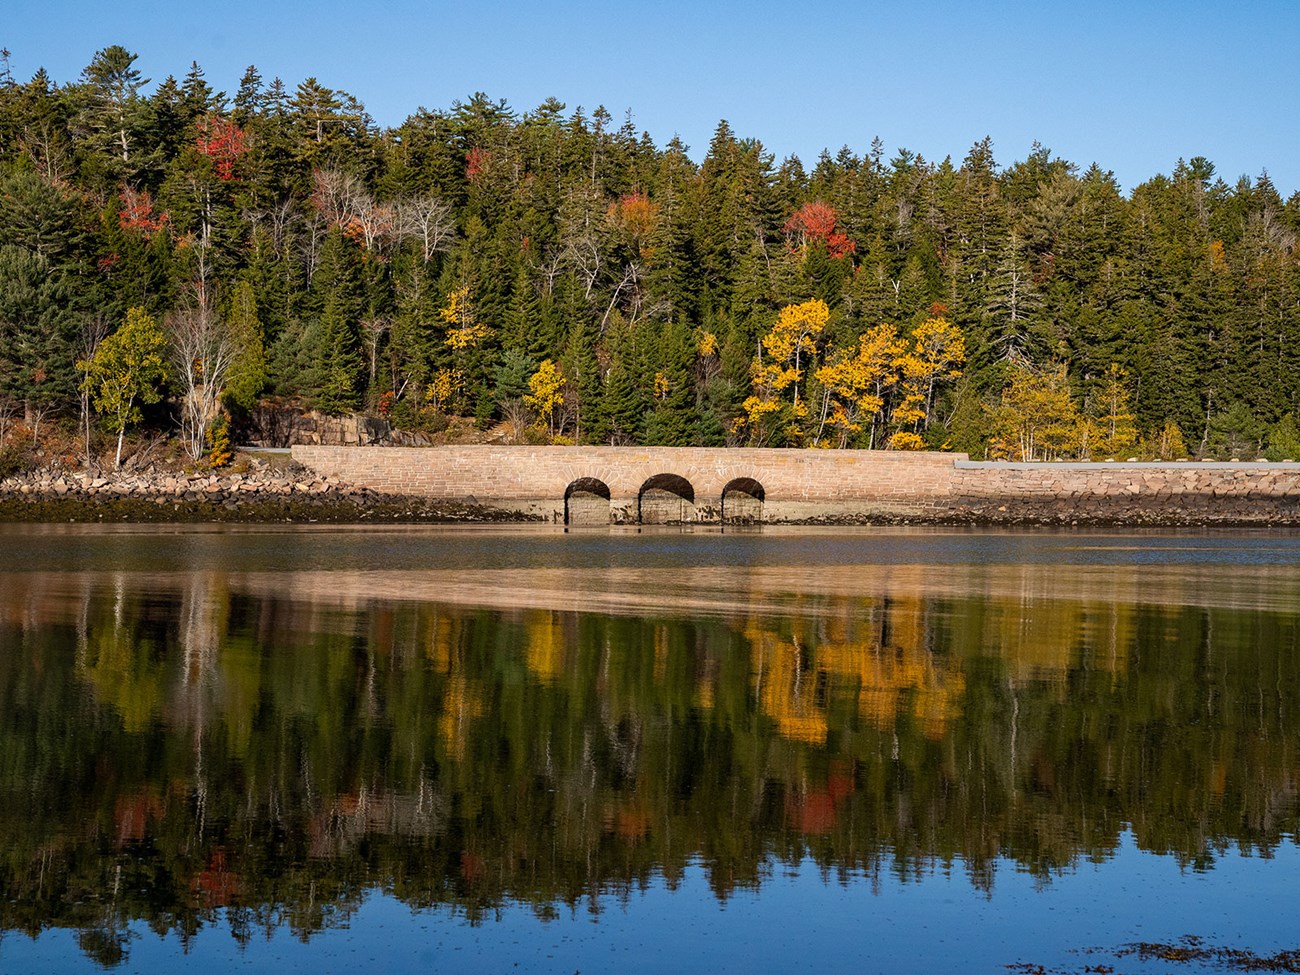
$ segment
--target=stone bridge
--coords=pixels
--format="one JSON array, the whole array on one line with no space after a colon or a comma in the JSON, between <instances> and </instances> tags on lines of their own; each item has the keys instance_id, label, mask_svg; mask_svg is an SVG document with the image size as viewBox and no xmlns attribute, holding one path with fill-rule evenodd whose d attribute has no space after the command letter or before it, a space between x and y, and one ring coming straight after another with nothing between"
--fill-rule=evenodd
<instances>
[{"instance_id":1,"label":"stone bridge","mask_svg":"<svg viewBox=\"0 0 1300 975\"><path fill-rule=\"evenodd\" d=\"M381 492L472 501L570 524L729 522L734 523L909 514L951 495L956 460L966 456L946 453L735 448L466 446L423 448L312 446L294 446L293 458L311 468Z\"/></svg>"},{"instance_id":2,"label":"stone bridge","mask_svg":"<svg viewBox=\"0 0 1300 975\"><path fill-rule=\"evenodd\" d=\"M567 524L737 523L799 521L863 521L886 518L1066 521L1186 524L1215 523L1300 524L1300 464L1253 462L1004 463L971 461L961 453L731 448L462 446L422 448L302 445L293 447L293 458L317 471L384 493L469 501Z\"/></svg>"}]
</instances>

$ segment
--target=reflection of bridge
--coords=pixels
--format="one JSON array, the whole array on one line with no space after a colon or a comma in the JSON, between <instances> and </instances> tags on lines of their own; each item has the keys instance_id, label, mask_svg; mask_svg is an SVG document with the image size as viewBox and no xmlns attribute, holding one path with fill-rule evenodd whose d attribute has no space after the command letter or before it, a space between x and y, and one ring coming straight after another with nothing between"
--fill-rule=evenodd
<instances>
[{"instance_id":1,"label":"reflection of bridge","mask_svg":"<svg viewBox=\"0 0 1300 975\"><path fill-rule=\"evenodd\" d=\"M306 465L354 484L389 493L464 499L571 524L724 522L729 523L905 514L933 505L951 493L955 462L962 454L733 448L609 447L512 447L482 446L417 448L295 446L293 457Z\"/></svg>"}]
</instances>

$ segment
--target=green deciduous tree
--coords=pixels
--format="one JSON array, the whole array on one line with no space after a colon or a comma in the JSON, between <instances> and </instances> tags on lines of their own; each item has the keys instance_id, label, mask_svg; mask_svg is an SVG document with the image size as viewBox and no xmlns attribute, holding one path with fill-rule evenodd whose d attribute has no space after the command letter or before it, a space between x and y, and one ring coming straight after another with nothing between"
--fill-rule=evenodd
<instances>
[{"instance_id":1,"label":"green deciduous tree","mask_svg":"<svg viewBox=\"0 0 1300 975\"><path fill-rule=\"evenodd\" d=\"M140 405L159 402L167 373L165 364L168 348L167 337L152 318L139 307L128 310L124 324L101 342L91 360L77 363L77 367L85 372L85 386L91 391L96 411L109 419L112 428L118 436L114 467L120 467L123 441L126 428L142 419Z\"/></svg>"}]
</instances>

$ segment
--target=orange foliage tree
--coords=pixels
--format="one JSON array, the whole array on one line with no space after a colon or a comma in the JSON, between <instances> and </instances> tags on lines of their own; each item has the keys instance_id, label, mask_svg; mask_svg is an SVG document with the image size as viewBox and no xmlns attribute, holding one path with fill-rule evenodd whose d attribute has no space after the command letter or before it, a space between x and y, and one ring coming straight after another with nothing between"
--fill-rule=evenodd
<instances>
[{"instance_id":1,"label":"orange foliage tree","mask_svg":"<svg viewBox=\"0 0 1300 975\"><path fill-rule=\"evenodd\" d=\"M652 249L649 243L660 226L660 207L643 192L637 191L623 196L608 208L608 218L615 228L625 234L632 249L637 256L643 259L650 257Z\"/></svg>"}]
</instances>

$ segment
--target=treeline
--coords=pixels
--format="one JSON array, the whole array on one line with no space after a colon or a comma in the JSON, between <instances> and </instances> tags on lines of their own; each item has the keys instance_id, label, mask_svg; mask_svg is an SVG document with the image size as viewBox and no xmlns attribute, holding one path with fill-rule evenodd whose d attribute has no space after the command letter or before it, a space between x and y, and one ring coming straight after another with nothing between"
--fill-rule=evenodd
<instances>
[{"instance_id":1,"label":"treeline","mask_svg":"<svg viewBox=\"0 0 1300 975\"><path fill-rule=\"evenodd\" d=\"M619 443L931 447L1026 459L1103 456L1300 456L1299 195L1284 201L1265 174L1228 184L1199 156L1123 194L1112 175L1095 164L1084 170L1036 145L1024 160L1000 166L986 138L959 159L927 160L907 150L823 153L811 170L719 125L699 165L677 138L660 147L626 120L549 101L524 113L479 93L447 110L419 110L396 128L378 128L357 98L309 78L291 89L248 68L232 97L213 88L199 66L151 87L122 46L99 50L76 81L60 84L42 71L21 83L0 63L0 393L5 421L82 416L119 436L161 397L195 457L213 448L226 422L270 395L332 413L373 411L408 429L436 430L458 415L535 440ZM107 360L96 355L134 311L135 338Z\"/></svg>"}]
</instances>

